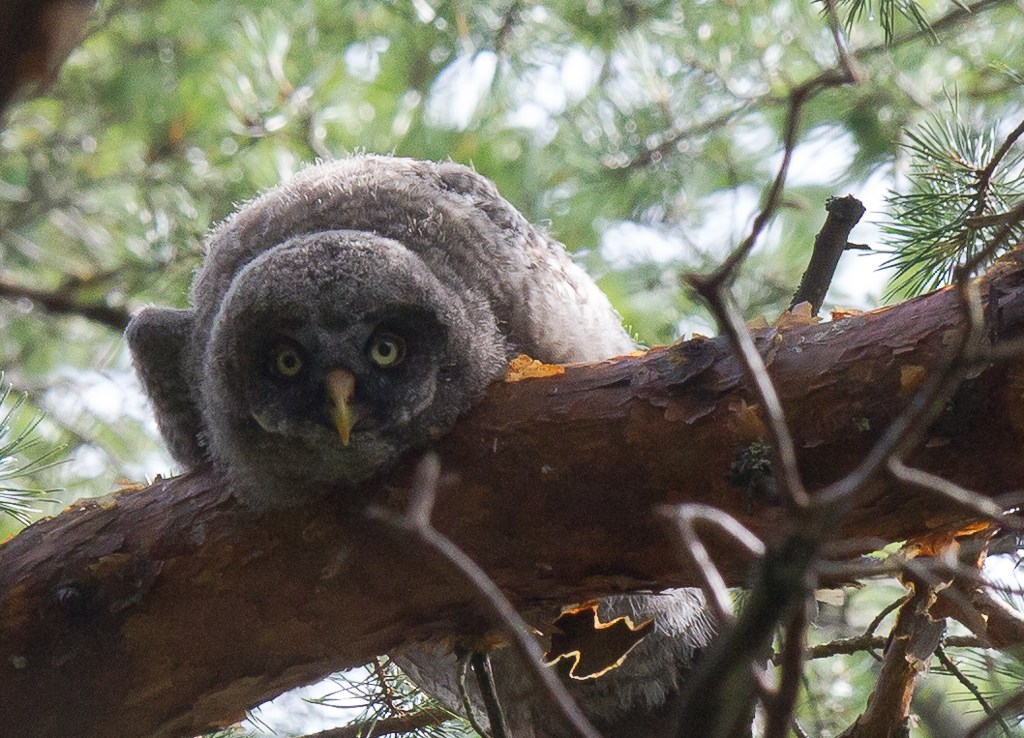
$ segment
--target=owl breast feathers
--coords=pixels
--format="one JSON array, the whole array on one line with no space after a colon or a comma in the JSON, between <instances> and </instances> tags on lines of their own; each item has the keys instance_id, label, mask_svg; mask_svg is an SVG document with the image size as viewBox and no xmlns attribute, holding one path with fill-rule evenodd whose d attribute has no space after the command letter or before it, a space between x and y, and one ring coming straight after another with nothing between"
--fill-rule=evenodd
<instances>
[{"instance_id":1,"label":"owl breast feathers","mask_svg":"<svg viewBox=\"0 0 1024 738\"><path fill-rule=\"evenodd\" d=\"M192 309L146 308L132 322L126 334L139 376L154 407L160 429L175 458L188 468L210 457L227 475L237 496L258 509L292 504L362 482L392 466L407 449L426 445L449 428L519 352L550 363L597 360L630 351L634 347L605 296L557 243L533 226L501 196L491 182L462 165L373 156L358 156L310 167L246 205L216 228L208 239L204 263L192 287Z\"/></svg>"}]
</instances>

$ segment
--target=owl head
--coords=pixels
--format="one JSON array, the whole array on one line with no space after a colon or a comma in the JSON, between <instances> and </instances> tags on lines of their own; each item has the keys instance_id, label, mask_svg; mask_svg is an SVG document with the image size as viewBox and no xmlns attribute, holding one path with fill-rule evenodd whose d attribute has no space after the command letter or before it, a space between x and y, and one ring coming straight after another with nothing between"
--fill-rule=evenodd
<instances>
[{"instance_id":1,"label":"owl head","mask_svg":"<svg viewBox=\"0 0 1024 738\"><path fill-rule=\"evenodd\" d=\"M397 242L370 233L340 230L297 236L261 254L236 276L213 323L199 380L209 452L229 469L231 479L243 479L270 503L301 500L316 490L352 486L391 466L406 448L423 446L449 427L504 366L505 347L492 315L443 284L418 256Z\"/></svg>"}]
</instances>

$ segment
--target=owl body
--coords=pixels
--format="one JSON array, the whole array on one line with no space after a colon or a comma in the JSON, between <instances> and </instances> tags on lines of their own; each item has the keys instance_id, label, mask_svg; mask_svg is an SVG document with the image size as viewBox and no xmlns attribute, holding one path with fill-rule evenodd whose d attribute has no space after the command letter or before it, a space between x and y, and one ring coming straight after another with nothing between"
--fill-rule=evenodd
<instances>
[{"instance_id":1,"label":"owl body","mask_svg":"<svg viewBox=\"0 0 1024 738\"><path fill-rule=\"evenodd\" d=\"M464 166L376 156L357 156L312 166L244 206L212 231L192 291L191 309L146 308L130 323L127 338L137 369L171 453L187 468L212 459L245 506L262 513L290 505L315 503L325 492L345 496L353 487L390 469L404 452L425 446L449 429L520 352L548 363L593 362L635 349L606 297L556 242L532 225L500 196L492 183ZM603 615L631 614L636 622L655 617L656 626L619 668L596 680L572 686L584 709L610 735L643 736L642 722L657 734L695 649L707 640L710 629L699 592L680 590L604 599ZM560 736L523 665L498 655L495 668L517 735ZM429 692L451 699L456 670L453 656L429 645L409 648L397 658Z\"/></svg>"},{"instance_id":2,"label":"owl body","mask_svg":"<svg viewBox=\"0 0 1024 738\"><path fill-rule=\"evenodd\" d=\"M609 596L599 599L596 611L603 624L625 615L636 625L653 620L655 628L627 653L621 665L595 678L577 679L567 675L572 661L564 660L555 665L568 691L603 738L663 738L682 734L678 723L684 684L699 650L708 643L715 630L700 590L686 588L654 593ZM549 701L538 696L535 676L512 648L498 648L490 653L492 673L509 734L515 738L571 738L577 735L552 709ZM465 714L457 680L465 667L444 642L411 645L391 656L401 669L454 713ZM488 729L490 724L474 681L470 676L465 682L477 723ZM550 625L558 610L527 614L542 633L550 634Z\"/></svg>"},{"instance_id":3,"label":"owl body","mask_svg":"<svg viewBox=\"0 0 1024 738\"><path fill-rule=\"evenodd\" d=\"M146 309L131 324L126 337L170 452L187 468L209 457L226 472L237 496L258 510L303 502L330 488L350 487L390 468L406 449L422 447L449 428L519 352L550 363L595 360L627 352L635 348L604 295L556 242L531 224L498 194L492 183L464 166L376 156L359 156L312 166L243 207L212 232L192 291L192 310ZM353 375L351 439L340 439L324 378L337 367ZM366 353L381 331L403 341L401 364L383 367L367 362ZM292 349L302 365L293 377L274 370L275 352Z\"/></svg>"}]
</instances>

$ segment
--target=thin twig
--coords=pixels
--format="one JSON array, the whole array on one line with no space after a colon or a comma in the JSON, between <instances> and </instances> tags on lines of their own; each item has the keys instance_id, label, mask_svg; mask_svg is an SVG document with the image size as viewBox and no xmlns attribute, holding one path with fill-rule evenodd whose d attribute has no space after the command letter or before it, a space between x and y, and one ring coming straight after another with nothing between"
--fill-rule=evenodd
<instances>
[{"instance_id":1,"label":"thin twig","mask_svg":"<svg viewBox=\"0 0 1024 738\"><path fill-rule=\"evenodd\" d=\"M739 266L752 249L763 230L773 217L778 205L788 172L796 142L803 106L819 92L830 87L839 86L857 81L842 68L832 68L792 89L788 95L789 107L784 137L783 159L776 176L765 198L764 206L756 217L750 233L744 241L708 276L699 278L713 287L732 281Z\"/></svg>"},{"instance_id":2,"label":"thin twig","mask_svg":"<svg viewBox=\"0 0 1024 738\"><path fill-rule=\"evenodd\" d=\"M977 230L1010 222L1014 224L1018 223L1020 219L1020 214L1019 210L1011 209L1011 210L979 216L970 216L965 218L963 222L968 227Z\"/></svg>"},{"instance_id":3,"label":"thin twig","mask_svg":"<svg viewBox=\"0 0 1024 738\"><path fill-rule=\"evenodd\" d=\"M1012 530L1024 530L1024 519L1014 515L1007 515L1000 506L991 500L934 474L905 465L903 461L894 456L889 458L887 465L888 471L899 481L940 495L955 502L982 517Z\"/></svg>"},{"instance_id":4,"label":"thin twig","mask_svg":"<svg viewBox=\"0 0 1024 738\"><path fill-rule=\"evenodd\" d=\"M849 67L839 66L825 71L790 91L788 112L784 137L783 160L747 238L709 275L688 275L686 279L708 304L722 329L726 332L741 358L741 365L748 380L763 405L767 418L774 460L779 468L778 478L781 492L786 502L798 508L806 507L810 501L799 477L794 447L777 394L768 376L764 363L756 349L741 315L727 291L739 268L774 215L781 197L796 142L803 106L821 90L856 81ZM845 58L841 43L838 50L841 59Z\"/></svg>"},{"instance_id":5,"label":"thin twig","mask_svg":"<svg viewBox=\"0 0 1024 738\"><path fill-rule=\"evenodd\" d=\"M717 116L686 128L673 130L675 126L670 126L671 135L654 148L640 153L627 163L624 168L631 169L641 168L674 153L679 142L718 130L733 120L752 110L762 111L769 107L789 104L790 99L771 92L758 97L749 98L740 105ZM829 24L837 50L839 69L849 82L858 82L863 76L859 62L883 54L890 54L896 48L926 37L933 37L931 32L913 31L893 39L890 43L864 47L850 53L841 34L841 24L835 16L834 3L830 0L826 4L829 15ZM935 33L943 32L980 13L1000 6L1012 4L1012 0L984 0L969 6L961 6L930 25Z\"/></svg>"},{"instance_id":6,"label":"thin twig","mask_svg":"<svg viewBox=\"0 0 1024 738\"><path fill-rule=\"evenodd\" d=\"M908 593L907 595L896 600L889 604L872 619L861 638L866 641L875 639L874 633L886 616L903 605L910 596ZM882 644L873 646L868 652L876 661L882 661L882 657L875 650L884 650L887 639L882 639Z\"/></svg>"},{"instance_id":7,"label":"thin twig","mask_svg":"<svg viewBox=\"0 0 1024 738\"><path fill-rule=\"evenodd\" d=\"M972 729L964 738L980 738L985 734L987 730L1000 721L1003 715L1018 715L1024 708L1024 690L1021 690L993 710L992 714L988 715L976 725Z\"/></svg>"},{"instance_id":8,"label":"thin twig","mask_svg":"<svg viewBox=\"0 0 1024 738\"><path fill-rule=\"evenodd\" d=\"M843 33L841 23L835 8L835 0L824 0L829 26L833 36L833 41L836 48L839 66L849 78L851 82L857 82L862 75L855 60L849 53Z\"/></svg>"},{"instance_id":9,"label":"thin twig","mask_svg":"<svg viewBox=\"0 0 1024 738\"><path fill-rule=\"evenodd\" d=\"M19 285L7 279L0 279L0 298L12 300L24 299L29 301L51 314L62 315L77 315L107 326L120 332L125 329L130 319L128 311L120 308L116 308L100 303L81 303L72 298L68 290L45 291Z\"/></svg>"},{"instance_id":10,"label":"thin twig","mask_svg":"<svg viewBox=\"0 0 1024 738\"><path fill-rule=\"evenodd\" d=\"M766 366L733 299L720 281L704 282L702 277L690 276L691 282L708 304L720 325L728 336L738 356L746 378L764 410L776 474L780 493L785 503L797 509L807 507L810 501L799 474L794 443L786 421L780 398L768 374Z\"/></svg>"},{"instance_id":11,"label":"thin twig","mask_svg":"<svg viewBox=\"0 0 1024 738\"><path fill-rule=\"evenodd\" d=\"M954 272L958 282L966 279L977 270L980 265L989 259L1000 249L1008 237L1012 234L1014 226L1024 219L1024 199L1015 206L1005 213L1006 221L989 243Z\"/></svg>"},{"instance_id":12,"label":"thin twig","mask_svg":"<svg viewBox=\"0 0 1024 738\"><path fill-rule=\"evenodd\" d=\"M865 630L865 637L873 636L874 633L886 616L900 607L905 603L909 596L907 595L897 599L888 605L876 615Z\"/></svg>"},{"instance_id":13,"label":"thin twig","mask_svg":"<svg viewBox=\"0 0 1024 738\"><path fill-rule=\"evenodd\" d=\"M699 520L714 524L741 544L756 557L764 557L765 547L760 539L734 518L716 508L700 504L688 503L675 506L667 506L661 509L662 514L674 520L683 544L679 549L699 570L703 579L702 585L706 598L720 623L730 622L733 617L732 603L724 580L712 561L704 545L694 530L694 522Z\"/></svg>"},{"instance_id":14,"label":"thin twig","mask_svg":"<svg viewBox=\"0 0 1024 738\"><path fill-rule=\"evenodd\" d=\"M935 654L940 664L956 678L972 695L982 708L986 714L994 718L998 723L1007 738L1012 738L1012 733L1002 716L995 712L977 687L948 657L941 646L936 649Z\"/></svg>"},{"instance_id":15,"label":"thin twig","mask_svg":"<svg viewBox=\"0 0 1024 738\"><path fill-rule=\"evenodd\" d=\"M893 456L902 457L918 444L921 436L940 414L965 377L972 363L972 358L981 354L984 338L984 326L977 289L962 279L960 285L961 305L966 318L967 328L946 357L912 397L906 408L893 420L880 438L856 468L818 494L817 499L822 505L835 506L837 510L852 504L854 498Z\"/></svg>"},{"instance_id":16,"label":"thin twig","mask_svg":"<svg viewBox=\"0 0 1024 738\"><path fill-rule=\"evenodd\" d=\"M448 710L436 707L429 707L404 715L399 715L387 718L362 721L344 726L327 730L304 736L303 738L362 738L366 736L405 735L424 728L438 726L455 718Z\"/></svg>"},{"instance_id":17,"label":"thin twig","mask_svg":"<svg viewBox=\"0 0 1024 738\"><path fill-rule=\"evenodd\" d=\"M970 227L977 227L976 223L970 222L980 220L989 204L989 195L991 191L992 177L996 168L1017 139L1024 133L1024 121L1022 121L1015 130L1009 134L984 168L974 171L977 181L974 185L975 192L972 197L974 204L970 211L970 216L963 222Z\"/></svg>"},{"instance_id":18,"label":"thin twig","mask_svg":"<svg viewBox=\"0 0 1024 738\"><path fill-rule=\"evenodd\" d=\"M779 545L768 550L765 559L757 566L757 578L738 618L707 646L685 688L681 724L686 725L691 736L717 736L734 735L739 721L745 720L759 690L752 660L764 651L766 659L770 654L769 647L778 624L790 617L794 606L802 606L811 591L810 573L817 556L817 543L798 532L785 537Z\"/></svg>"},{"instance_id":19,"label":"thin twig","mask_svg":"<svg viewBox=\"0 0 1024 738\"><path fill-rule=\"evenodd\" d=\"M466 680L470 657L470 653L468 651L459 655L458 662L458 669L456 683L459 696L468 721L475 732L482 738L488 738L488 733L479 723L476 717L466 684Z\"/></svg>"},{"instance_id":20,"label":"thin twig","mask_svg":"<svg viewBox=\"0 0 1024 738\"><path fill-rule=\"evenodd\" d=\"M523 3L522 0L512 0L502 14L501 22L494 34L494 40L493 44L495 53L500 56L504 54L509 41L516 26L521 24L524 13Z\"/></svg>"},{"instance_id":21,"label":"thin twig","mask_svg":"<svg viewBox=\"0 0 1024 738\"><path fill-rule=\"evenodd\" d=\"M373 701L382 704L387 710L393 714L399 714L402 710L395 704L392 691L388 685L387 675L379 658L374 658L372 662L373 666L373 674L381 688Z\"/></svg>"},{"instance_id":22,"label":"thin twig","mask_svg":"<svg viewBox=\"0 0 1024 738\"><path fill-rule=\"evenodd\" d=\"M998 150L993 155L991 159L984 169L979 172L979 179L987 185L995 169L1012 147L1018 138L1024 134L1024 119L1019 125L1011 132L1003 142Z\"/></svg>"},{"instance_id":23,"label":"thin twig","mask_svg":"<svg viewBox=\"0 0 1024 738\"><path fill-rule=\"evenodd\" d=\"M894 49L921 39L932 39L938 34L953 29L965 21L976 17L981 13L1005 5L1012 5L1015 0L983 0L970 5L958 4L956 8L941 18L930 24L929 30L917 29L893 38L890 42L861 48L854 52L854 57L861 61L870 57L885 54L891 54Z\"/></svg>"},{"instance_id":24,"label":"thin twig","mask_svg":"<svg viewBox=\"0 0 1024 738\"><path fill-rule=\"evenodd\" d=\"M760 567L759 579L740 618L710 646L687 688L682 719L692 733L698 735L736 728L755 696L758 681L751 676L750 653L767 644L777 623L785 617L796 618L790 609L794 603L803 602L810 592L810 571L817 560L821 541L826 533L826 525L812 525L809 515L799 514L797 528L766 556ZM688 275L686 279L708 304L723 331L728 335L745 377L763 409L771 442L773 467L785 505L796 513L814 508L800 477L793 440L778 396L764 362L728 290L744 260L776 212L795 146L804 104L823 89L855 81L849 67L829 69L790 92L782 162L747 238L709 275ZM705 567L705 579L710 582L718 571ZM787 715L784 725L789 725L788 709L780 710Z\"/></svg>"},{"instance_id":25,"label":"thin twig","mask_svg":"<svg viewBox=\"0 0 1024 738\"><path fill-rule=\"evenodd\" d=\"M992 648L991 644L984 639L974 636L948 636L943 639L943 647L952 648L962 648L983 649Z\"/></svg>"},{"instance_id":26,"label":"thin twig","mask_svg":"<svg viewBox=\"0 0 1024 738\"><path fill-rule=\"evenodd\" d=\"M863 635L855 637L835 640L808 648L806 659L811 660L829 658L838 655L850 655L855 653L866 652L875 657L874 651L884 649L888 641L886 636Z\"/></svg>"},{"instance_id":27,"label":"thin twig","mask_svg":"<svg viewBox=\"0 0 1024 738\"><path fill-rule=\"evenodd\" d=\"M488 654L480 652L471 652L470 657L470 664L473 670L489 722L493 738L508 738L508 732L505 723L504 715L499 701Z\"/></svg>"},{"instance_id":28,"label":"thin twig","mask_svg":"<svg viewBox=\"0 0 1024 738\"><path fill-rule=\"evenodd\" d=\"M794 711L799 691L804 662L806 637L808 624L807 607L797 607L786 629L785 638L780 659L781 671L779 687L773 699L765 703L767 718L764 734L765 738L784 738L794 718Z\"/></svg>"},{"instance_id":29,"label":"thin twig","mask_svg":"<svg viewBox=\"0 0 1024 738\"><path fill-rule=\"evenodd\" d=\"M805 656L806 660L818 660L839 655L849 655L864 652L874 656L873 652L884 649L889 641L889 636L867 635L838 639L806 648ZM943 647L954 648L992 648L986 641L976 636L945 636L942 641ZM775 653L772 657L773 663L778 663L782 657L782 653ZM901 605L906 598L897 601L897 605Z\"/></svg>"},{"instance_id":30,"label":"thin twig","mask_svg":"<svg viewBox=\"0 0 1024 738\"><path fill-rule=\"evenodd\" d=\"M911 564L903 560L897 560L890 556L887 560L876 563L868 562L841 563L826 561L822 561L818 563L817 569L819 576L848 582L853 581L859 581L869 578L898 577ZM972 567L966 567L956 562L944 562L943 566L947 567L952 574L967 575L971 572L978 576L977 570ZM1017 593L1018 588L1011 587L1007 585L979 581L979 585L983 584L987 587L996 591Z\"/></svg>"},{"instance_id":31,"label":"thin twig","mask_svg":"<svg viewBox=\"0 0 1024 738\"><path fill-rule=\"evenodd\" d=\"M854 495L877 473L884 463L895 476L907 469L902 463L902 458L919 444L922 435L942 411L946 403L959 387L973 363L986 354L984 320L978 286L969 280L974 270L997 249L1009 234L1010 228L1008 223L987 246L954 270L958 296L967 327L960 336L948 357L915 394L907 408L894 420L858 467L819 495L818 500L827 504L839 503L850 504ZM947 487L941 493L949 494L954 492ZM929 481L921 477L909 476L923 482ZM1024 201L1021 206L1024 213Z\"/></svg>"},{"instance_id":32,"label":"thin twig","mask_svg":"<svg viewBox=\"0 0 1024 738\"><path fill-rule=\"evenodd\" d=\"M712 118L682 129L673 130L674 126L670 127L671 134L655 148L649 149L637 155L622 168L627 169L637 169L651 164L655 159L655 154L659 159L669 156L677 147L681 141L719 131L732 121L754 107L755 100L749 100Z\"/></svg>"},{"instance_id":33,"label":"thin twig","mask_svg":"<svg viewBox=\"0 0 1024 738\"><path fill-rule=\"evenodd\" d=\"M541 693L547 696L557 714L562 714L574 732L582 738L601 738L551 669L545 668L543 653L531 630L497 586L477 564L452 542L431 526L430 519L440 473L440 464L435 453L427 452L417 466L411 504L405 516L399 516L380 506L371 506L366 513L372 518L383 521L414 536L422 543L439 554L464 576L480 596L481 603L486 605L501 625L513 648L517 651L539 683Z\"/></svg>"}]
</instances>

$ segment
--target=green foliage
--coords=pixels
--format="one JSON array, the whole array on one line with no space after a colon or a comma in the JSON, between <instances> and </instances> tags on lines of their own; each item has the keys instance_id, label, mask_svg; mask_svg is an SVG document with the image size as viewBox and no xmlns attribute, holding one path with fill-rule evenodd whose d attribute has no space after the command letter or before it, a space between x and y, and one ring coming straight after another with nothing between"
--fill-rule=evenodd
<instances>
[{"instance_id":1,"label":"green foliage","mask_svg":"<svg viewBox=\"0 0 1024 738\"><path fill-rule=\"evenodd\" d=\"M991 706L998 706L1015 695L1024 681L1024 667L1019 654L1012 651L1003 652L990 649L947 649L945 654L959 674L955 675L951 670L942 665L936 665L935 672L944 676L949 680L956 679L956 683L951 685L952 701L958 704L963 711L974 713L979 718L985 711L972 692L976 692ZM1004 724L1012 725L1024 718L1024 710L1019 710L1015 713L1011 712L1004 716ZM961 678L973 685L969 691L964 685ZM992 735L999 734L993 730Z\"/></svg>"},{"instance_id":2,"label":"green foliage","mask_svg":"<svg viewBox=\"0 0 1024 738\"><path fill-rule=\"evenodd\" d=\"M879 21L884 32L886 44L891 44L895 36L898 18L902 17L918 29L934 37L931 27L920 4L914 0L878 0L877 4ZM871 22L875 21L875 0L846 0L840 4L848 6L845 17L845 27L849 33L855 25L865 20Z\"/></svg>"},{"instance_id":3,"label":"green foliage","mask_svg":"<svg viewBox=\"0 0 1024 738\"><path fill-rule=\"evenodd\" d=\"M11 402L11 387L3 383L3 378L0 374L0 514L8 516L27 526L33 515L40 512L39 503L50 502L46 495L56 490L25 487L25 481L60 461L56 448L43 452L39 451L40 442L33 435L42 418L39 414L27 420L24 416L25 395L18 396Z\"/></svg>"},{"instance_id":4,"label":"green foliage","mask_svg":"<svg viewBox=\"0 0 1024 738\"><path fill-rule=\"evenodd\" d=\"M991 218L1008 211L1024 197L1024 145L1017 144L996 159L1007 135L998 124L983 125L962 119L954 98L948 116L936 116L908 132L905 147L910 155L910 193L892 193L890 200L892 219L885 227L887 243L894 252L888 264L895 267L892 291L905 294L915 294L950 282L957 265L975 256L1001 231L1007 219ZM1003 248L1012 247L1024 234L1024 222L1011 224L1010 235Z\"/></svg>"},{"instance_id":5,"label":"green foliage","mask_svg":"<svg viewBox=\"0 0 1024 738\"><path fill-rule=\"evenodd\" d=\"M707 315L682 287L684 272L709 268L746 235L760 198L779 166L789 90L834 64L837 56L822 4L784 1L684 2L667 0L515 2L272 0L155 0L138 4L103 0L88 39L72 53L53 89L10 110L0 141L0 287L7 282L63 297L71 312L50 312L37 301L0 297L0 356L10 382L29 393L18 415L45 414L35 429L37 459L62 444L74 451L72 462L49 470L31 466L29 487L66 487L78 495L108 493L120 475L135 480L170 469L136 387L118 329L75 313L75 304L127 312L147 303L184 306L207 228L248 199L314 159L360 150L471 163L533 221L547 224L595 276L643 344L666 344L686 332L714 333ZM1007 132L992 121L1017 121L1024 106L1024 43L1024 14L1013 0L981 0L966 14L957 3L937 0L852 0L839 6L861 81L814 97L804 106L793 167L780 210L736 282L736 294L749 317L782 311L797 284L829 196L870 196L880 183L896 188L895 173L909 154L914 185L896 199L888 238L905 292L947 281L951 265L991 237L993 226L965 227L964 215L994 215L1020 197L1020 147L1003 158L982 196L977 175ZM825 710L823 725L844 726L870 688L871 659L852 657L850 663L814 672L804 715ZM949 88L984 124L950 119L946 98ZM829 301L870 308L865 297L836 290ZM852 238L875 245L877 234L866 224Z\"/></svg>"},{"instance_id":6,"label":"green foliage","mask_svg":"<svg viewBox=\"0 0 1024 738\"><path fill-rule=\"evenodd\" d=\"M318 699L306 701L328 707L347 709L352 717L350 724L365 725L369 735L375 734L374 725L380 721L412 714L425 709L439 707L438 703L426 695L387 658L379 658L367 666L332 676L330 680L338 689ZM453 716L450 720L438 725L432 725L412 730L402 734L421 738L471 738L477 735L465 720Z\"/></svg>"}]
</instances>

